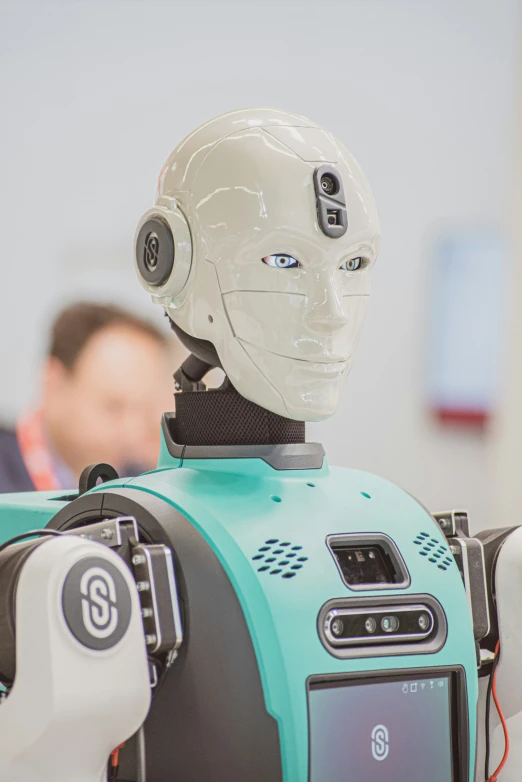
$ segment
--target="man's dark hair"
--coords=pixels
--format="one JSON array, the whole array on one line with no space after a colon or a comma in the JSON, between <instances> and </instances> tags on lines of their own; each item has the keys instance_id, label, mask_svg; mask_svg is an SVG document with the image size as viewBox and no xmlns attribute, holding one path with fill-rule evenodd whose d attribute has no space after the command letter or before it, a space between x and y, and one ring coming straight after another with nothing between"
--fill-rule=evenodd
<instances>
[{"instance_id":1,"label":"man's dark hair","mask_svg":"<svg viewBox=\"0 0 522 782\"><path fill-rule=\"evenodd\" d=\"M128 326L148 335L161 344L166 347L168 343L168 337L147 321L117 306L108 304L98 304L87 302L78 302L67 307L58 314L52 325L50 345L48 355L60 360L68 369L72 368L86 345L93 336L103 329L113 326Z\"/></svg>"}]
</instances>

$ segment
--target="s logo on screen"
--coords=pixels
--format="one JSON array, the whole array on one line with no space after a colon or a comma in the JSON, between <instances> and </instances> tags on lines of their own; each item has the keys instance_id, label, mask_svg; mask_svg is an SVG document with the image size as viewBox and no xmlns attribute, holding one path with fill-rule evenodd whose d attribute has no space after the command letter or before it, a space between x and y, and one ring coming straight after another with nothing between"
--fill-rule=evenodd
<instances>
[{"instance_id":1,"label":"s logo on screen","mask_svg":"<svg viewBox=\"0 0 522 782\"><path fill-rule=\"evenodd\" d=\"M386 759L389 753L389 736L388 729L383 725L378 725L373 728L371 736L371 740L372 754L375 760L382 761Z\"/></svg>"}]
</instances>

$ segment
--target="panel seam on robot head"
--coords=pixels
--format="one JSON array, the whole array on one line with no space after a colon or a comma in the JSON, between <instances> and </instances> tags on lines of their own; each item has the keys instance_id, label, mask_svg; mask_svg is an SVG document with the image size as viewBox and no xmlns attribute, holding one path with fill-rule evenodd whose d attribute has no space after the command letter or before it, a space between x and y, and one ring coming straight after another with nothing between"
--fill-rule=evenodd
<instances>
[{"instance_id":1,"label":"panel seam on robot head","mask_svg":"<svg viewBox=\"0 0 522 782\"><path fill-rule=\"evenodd\" d=\"M278 138L267 130L265 126L260 126L264 133L285 147L304 163L309 164L312 169L314 169L319 165L328 164L334 166L338 166L338 161L325 160L311 161L304 158L295 150L286 143ZM284 126L276 126L279 127L299 127L299 126L286 125ZM331 136L333 142L334 138L331 134L327 134ZM300 127L306 128L308 126L302 126Z\"/></svg>"},{"instance_id":2,"label":"panel seam on robot head","mask_svg":"<svg viewBox=\"0 0 522 782\"><path fill-rule=\"evenodd\" d=\"M222 298L230 295L239 293L279 295L286 295L297 296L307 298L308 294L299 292L279 291L268 290L250 289L234 289L221 293ZM370 298L370 293L348 293L341 295L341 298L349 298L353 297L360 298Z\"/></svg>"},{"instance_id":3,"label":"panel seam on robot head","mask_svg":"<svg viewBox=\"0 0 522 782\"><path fill-rule=\"evenodd\" d=\"M315 165L311 162L306 160L287 144L279 139L268 131L261 125L260 128L264 134L266 136L270 138L272 142L277 142L281 146L287 150L295 157L303 163L307 165L313 170ZM285 127L296 127L294 126L282 126ZM275 147L273 146L270 148L275 149Z\"/></svg>"},{"instance_id":4,"label":"panel seam on robot head","mask_svg":"<svg viewBox=\"0 0 522 782\"><path fill-rule=\"evenodd\" d=\"M219 146L223 142L230 137L256 128L260 130L270 137L270 139L278 142L283 147L288 150L299 160L308 163L308 161L304 161L297 153L274 136L265 132L263 125L257 125L250 128L243 128L230 132L208 145L208 149L205 155L200 162L197 168L194 172L191 179L191 183L194 182L207 158L215 148ZM300 127L304 128L311 127L319 127L317 126L280 125L277 127ZM192 197L192 183L187 191L175 191L178 192L187 192Z\"/></svg>"},{"instance_id":5,"label":"panel seam on robot head","mask_svg":"<svg viewBox=\"0 0 522 782\"><path fill-rule=\"evenodd\" d=\"M217 286L221 300L222 311L224 312L226 319L234 339L237 339L237 336L233 327L233 325L230 319L228 311L225 305L223 291L222 291L219 277L215 263L209 261L213 269L216 279Z\"/></svg>"},{"instance_id":6,"label":"panel seam on robot head","mask_svg":"<svg viewBox=\"0 0 522 782\"><path fill-rule=\"evenodd\" d=\"M216 265L212 264L216 278L218 289L220 293L222 304L222 308L234 339L241 348L242 349L250 364L252 364L260 373L267 383L281 400L283 406L287 413L289 419L293 420L290 415L283 396L280 392L266 376L264 372L255 363L249 355L241 341L236 334L230 319L224 300L224 295L222 292L219 277L217 270ZM222 361L216 346L213 344L223 365Z\"/></svg>"},{"instance_id":7,"label":"panel seam on robot head","mask_svg":"<svg viewBox=\"0 0 522 782\"><path fill-rule=\"evenodd\" d=\"M306 363L317 363L327 365L344 363L349 361L353 358L355 351L353 352L345 359L333 362L329 361L322 361L319 359L312 361L308 359L304 359L290 356L286 354L282 354L266 348L263 348L247 340L238 337L235 338L243 345L248 345L257 350L262 350L267 353L293 361L296 361Z\"/></svg>"},{"instance_id":8,"label":"panel seam on robot head","mask_svg":"<svg viewBox=\"0 0 522 782\"><path fill-rule=\"evenodd\" d=\"M275 394L281 401L289 419L293 420L289 412L282 394L267 377L265 373L258 367L249 355L241 341L237 336L230 320L228 312L223 299L224 294L222 293L218 274L217 273L216 265L207 259L203 259L211 265L214 271L219 292L222 302L222 309L224 313L233 338L241 348L249 362L259 372ZM217 346L213 340L209 340L214 346L222 365L224 365ZM181 464L183 461L184 451L181 455ZM225 369L225 373L228 378L228 374ZM193 334L190 336L197 336Z\"/></svg>"},{"instance_id":9,"label":"panel seam on robot head","mask_svg":"<svg viewBox=\"0 0 522 782\"><path fill-rule=\"evenodd\" d=\"M223 298L232 294L241 293L245 293L277 295L289 295L303 297L307 298L308 294L299 292L278 291L254 289L250 289L233 289L221 294Z\"/></svg>"},{"instance_id":10,"label":"panel seam on robot head","mask_svg":"<svg viewBox=\"0 0 522 782\"><path fill-rule=\"evenodd\" d=\"M273 384L263 371L253 360L249 355L243 344L241 340L234 335L234 337L238 345L240 346L248 360L262 376L275 393L281 400L283 406L287 413L288 420L304 420L302 419L294 419L290 414L286 405L284 397L281 393ZM252 403L257 404L256 401Z\"/></svg>"}]
</instances>

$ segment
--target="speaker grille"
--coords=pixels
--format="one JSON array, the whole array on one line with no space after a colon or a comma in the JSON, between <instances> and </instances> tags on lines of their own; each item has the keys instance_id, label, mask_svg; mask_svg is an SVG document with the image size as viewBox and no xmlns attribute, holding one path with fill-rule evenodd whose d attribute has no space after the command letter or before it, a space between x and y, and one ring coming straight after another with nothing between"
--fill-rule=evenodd
<instances>
[{"instance_id":1,"label":"speaker grille","mask_svg":"<svg viewBox=\"0 0 522 782\"><path fill-rule=\"evenodd\" d=\"M454 561L448 546L441 544L438 539L430 537L429 533L425 532L420 532L414 540L414 544L420 547L419 551L419 555L424 557L431 563L437 566L440 570L445 571L449 568Z\"/></svg>"},{"instance_id":2,"label":"speaker grille","mask_svg":"<svg viewBox=\"0 0 522 782\"><path fill-rule=\"evenodd\" d=\"M291 579L298 575L308 560L308 557L304 554L302 546L283 539L270 538L263 543L252 557L252 561L258 573L279 576L285 579Z\"/></svg>"}]
</instances>

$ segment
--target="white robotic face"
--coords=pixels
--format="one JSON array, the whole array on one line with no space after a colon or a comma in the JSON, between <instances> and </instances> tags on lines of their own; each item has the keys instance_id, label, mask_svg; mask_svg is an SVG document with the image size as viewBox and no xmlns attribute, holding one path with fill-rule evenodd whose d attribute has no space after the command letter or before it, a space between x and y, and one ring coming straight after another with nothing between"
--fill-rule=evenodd
<instances>
[{"instance_id":1,"label":"white robotic face","mask_svg":"<svg viewBox=\"0 0 522 782\"><path fill-rule=\"evenodd\" d=\"M169 281L153 292L174 322L190 335L212 342L233 385L243 396L280 415L300 420L321 420L334 414L361 328L368 298L371 268L377 253L380 229L371 193L361 169L347 151L328 133L299 117L265 109L238 112L216 119L191 135L172 155L161 175L157 203L165 212L172 208L172 198L190 226L192 237L192 264L182 291L169 298Z\"/></svg>"}]
</instances>

